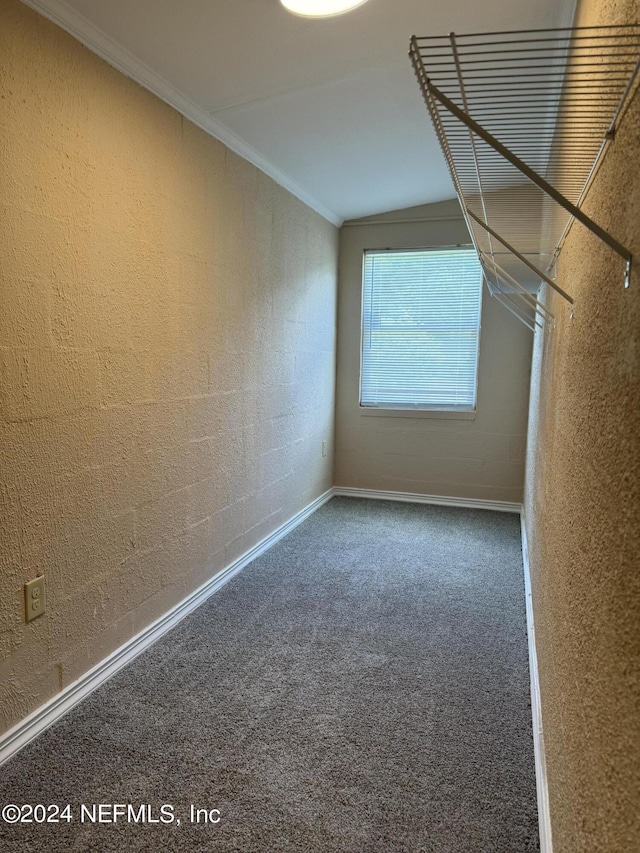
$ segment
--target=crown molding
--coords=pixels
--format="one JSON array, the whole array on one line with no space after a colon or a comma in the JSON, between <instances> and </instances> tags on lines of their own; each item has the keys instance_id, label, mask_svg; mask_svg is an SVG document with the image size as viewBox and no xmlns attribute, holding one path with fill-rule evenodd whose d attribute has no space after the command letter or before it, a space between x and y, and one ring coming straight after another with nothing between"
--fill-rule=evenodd
<instances>
[{"instance_id":1,"label":"crown molding","mask_svg":"<svg viewBox=\"0 0 640 853\"><path fill-rule=\"evenodd\" d=\"M423 223L451 221L464 222L463 215L432 216L424 216L416 218L401 218L397 219L389 218L385 218L365 220L348 220L343 223L343 227L347 228L364 227L368 227L381 225L385 226L394 225L418 225Z\"/></svg>"},{"instance_id":2,"label":"crown molding","mask_svg":"<svg viewBox=\"0 0 640 853\"><path fill-rule=\"evenodd\" d=\"M312 197L292 179L282 172L232 131L213 117L79 13L60 0L22 0L23 3L60 27L113 67L145 88L210 135L217 139L241 157L254 165L282 187L335 226L341 227L343 219Z\"/></svg>"}]
</instances>

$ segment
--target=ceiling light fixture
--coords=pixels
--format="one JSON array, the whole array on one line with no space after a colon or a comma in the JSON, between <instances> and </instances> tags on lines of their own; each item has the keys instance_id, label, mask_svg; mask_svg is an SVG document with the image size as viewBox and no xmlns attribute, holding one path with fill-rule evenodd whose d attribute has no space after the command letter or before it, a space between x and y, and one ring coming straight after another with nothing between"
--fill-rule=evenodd
<instances>
[{"instance_id":1,"label":"ceiling light fixture","mask_svg":"<svg viewBox=\"0 0 640 853\"><path fill-rule=\"evenodd\" d=\"M327 17L342 14L364 4L368 0L280 0L281 4L290 12L297 15L305 17Z\"/></svg>"}]
</instances>

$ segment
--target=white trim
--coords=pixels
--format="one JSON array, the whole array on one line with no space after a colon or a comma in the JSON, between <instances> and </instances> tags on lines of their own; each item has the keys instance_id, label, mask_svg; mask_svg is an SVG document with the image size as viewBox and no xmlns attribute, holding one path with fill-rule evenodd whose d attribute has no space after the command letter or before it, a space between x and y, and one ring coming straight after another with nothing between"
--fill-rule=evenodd
<instances>
[{"instance_id":1,"label":"white trim","mask_svg":"<svg viewBox=\"0 0 640 853\"><path fill-rule=\"evenodd\" d=\"M475 420L477 415L477 410L427 409L378 408L360 405L358 415L368 417L393 417L418 418L426 418L446 420Z\"/></svg>"},{"instance_id":2,"label":"white trim","mask_svg":"<svg viewBox=\"0 0 640 853\"><path fill-rule=\"evenodd\" d=\"M552 853L552 838L543 732L534 621L529 558L524 508L521 513L522 555L523 559L529 659L533 732L537 797L540 843L540 853Z\"/></svg>"},{"instance_id":3,"label":"white trim","mask_svg":"<svg viewBox=\"0 0 640 853\"><path fill-rule=\"evenodd\" d=\"M6 733L0 739L0 765L7 760L54 723L122 668L144 651L203 603L244 567L270 548L333 497L333 490L329 489L252 548L218 573L212 578L154 622Z\"/></svg>"},{"instance_id":4,"label":"white trim","mask_svg":"<svg viewBox=\"0 0 640 853\"><path fill-rule=\"evenodd\" d=\"M455 215L433 216L424 216L416 218L400 218L396 219L390 218L385 218L369 220L346 220L343 224L344 227L364 227L381 225L385 226L392 225L420 224L430 222L453 221L464 222L464 218L460 213ZM433 204L438 204L438 202L433 202Z\"/></svg>"},{"instance_id":5,"label":"white trim","mask_svg":"<svg viewBox=\"0 0 640 853\"><path fill-rule=\"evenodd\" d=\"M61 0L21 0L27 5L63 29L112 66L148 90L206 132L219 140L234 152L254 165L288 191L327 220L338 227L342 225L342 218L311 196L296 182L281 171L227 127L212 116L78 12Z\"/></svg>"},{"instance_id":6,"label":"white trim","mask_svg":"<svg viewBox=\"0 0 640 853\"><path fill-rule=\"evenodd\" d=\"M334 495L361 498L449 506L490 510L514 513L520 513L522 508L520 503L488 500L431 495L427 495L412 493L355 488L334 487Z\"/></svg>"}]
</instances>

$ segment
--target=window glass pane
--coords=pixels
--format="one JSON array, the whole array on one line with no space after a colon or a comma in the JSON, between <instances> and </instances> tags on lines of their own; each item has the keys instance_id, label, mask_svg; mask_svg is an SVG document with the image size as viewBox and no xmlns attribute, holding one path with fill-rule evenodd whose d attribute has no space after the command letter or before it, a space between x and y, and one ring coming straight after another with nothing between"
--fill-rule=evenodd
<instances>
[{"instance_id":1,"label":"window glass pane","mask_svg":"<svg viewBox=\"0 0 640 853\"><path fill-rule=\"evenodd\" d=\"M366 251L364 263L361 405L390 408L456 408L469 410L475 408L478 348L480 323L482 272L474 249L439 249L406 251Z\"/></svg>"}]
</instances>

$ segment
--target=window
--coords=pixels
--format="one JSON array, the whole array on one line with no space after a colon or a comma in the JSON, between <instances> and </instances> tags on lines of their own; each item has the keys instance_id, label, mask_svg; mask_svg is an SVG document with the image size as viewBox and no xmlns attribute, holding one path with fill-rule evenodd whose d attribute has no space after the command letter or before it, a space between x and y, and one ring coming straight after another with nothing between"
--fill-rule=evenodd
<instances>
[{"instance_id":1,"label":"window","mask_svg":"<svg viewBox=\"0 0 640 853\"><path fill-rule=\"evenodd\" d=\"M482 272L475 250L466 248L366 251L364 256L363 313L360 406L388 409L435 409L474 411L476 403L477 368L480 324Z\"/></svg>"}]
</instances>

